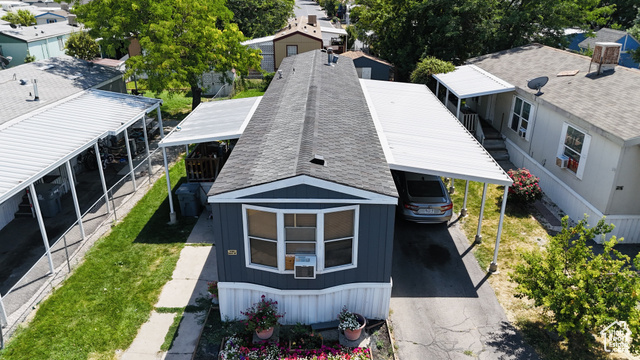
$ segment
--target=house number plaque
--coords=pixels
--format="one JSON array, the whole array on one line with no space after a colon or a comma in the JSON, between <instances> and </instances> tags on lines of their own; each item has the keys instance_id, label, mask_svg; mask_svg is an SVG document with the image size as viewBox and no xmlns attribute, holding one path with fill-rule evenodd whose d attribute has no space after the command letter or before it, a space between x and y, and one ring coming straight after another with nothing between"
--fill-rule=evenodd
<instances>
[{"instance_id":1,"label":"house number plaque","mask_svg":"<svg viewBox=\"0 0 640 360\"><path fill-rule=\"evenodd\" d=\"M228 250L228 255L237 255L237 250Z\"/></svg>"}]
</instances>

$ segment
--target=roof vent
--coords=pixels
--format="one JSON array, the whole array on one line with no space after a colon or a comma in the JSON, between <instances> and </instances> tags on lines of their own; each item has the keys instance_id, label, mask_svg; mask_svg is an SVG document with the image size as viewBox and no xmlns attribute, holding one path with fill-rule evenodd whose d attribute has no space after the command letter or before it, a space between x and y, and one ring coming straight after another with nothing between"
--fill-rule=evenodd
<instances>
[{"instance_id":1,"label":"roof vent","mask_svg":"<svg viewBox=\"0 0 640 360\"><path fill-rule=\"evenodd\" d=\"M311 163L318 165L325 166L325 161L323 156L315 154L313 158L313 159L310 160Z\"/></svg>"}]
</instances>

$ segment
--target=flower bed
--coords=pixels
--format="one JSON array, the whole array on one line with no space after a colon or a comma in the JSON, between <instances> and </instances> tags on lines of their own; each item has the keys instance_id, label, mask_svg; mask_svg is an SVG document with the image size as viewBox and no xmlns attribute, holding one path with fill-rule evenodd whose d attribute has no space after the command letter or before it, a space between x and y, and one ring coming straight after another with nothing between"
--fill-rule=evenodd
<instances>
[{"instance_id":1,"label":"flower bed","mask_svg":"<svg viewBox=\"0 0 640 360\"><path fill-rule=\"evenodd\" d=\"M220 360L279 360L277 359L288 360L359 360L372 359L368 348L347 348L339 345L329 346L322 346L318 349L290 349L282 343L269 344L267 341L259 344L251 344L251 342L238 336L232 336L226 340L222 349L219 354Z\"/></svg>"}]
</instances>

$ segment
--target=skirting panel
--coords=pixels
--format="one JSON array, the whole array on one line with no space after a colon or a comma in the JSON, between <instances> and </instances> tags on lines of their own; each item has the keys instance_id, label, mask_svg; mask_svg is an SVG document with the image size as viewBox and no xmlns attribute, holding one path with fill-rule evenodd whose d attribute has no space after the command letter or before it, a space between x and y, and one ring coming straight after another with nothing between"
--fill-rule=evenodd
<instances>
[{"instance_id":1,"label":"skirting panel","mask_svg":"<svg viewBox=\"0 0 640 360\"><path fill-rule=\"evenodd\" d=\"M221 319L240 319L244 318L241 313L255 303L259 301L262 295L277 301L279 313L286 313L280 321L281 324L294 324L299 323L310 324L335 320L342 307L346 305L350 311L359 313L368 318L377 319L384 319L388 318L392 283L359 283L347 284L320 290L283 290L247 283L222 282L218 283Z\"/></svg>"},{"instance_id":2,"label":"skirting panel","mask_svg":"<svg viewBox=\"0 0 640 360\"><path fill-rule=\"evenodd\" d=\"M505 142L510 156L510 160L516 167L524 167L532 171L534 175L540 178L540 186L547 196L574 221L578 221L582 219L586 213L590 225L594 226L604 215L591 204L572 189L529 156L507 139ZM606 217L606 221L615 225L615 229L609 234L624 238L623 244L640 243L640 216L634 215L611 215ZM595 239L598 243L603 239Z\"/></svg>"}]
</instances>

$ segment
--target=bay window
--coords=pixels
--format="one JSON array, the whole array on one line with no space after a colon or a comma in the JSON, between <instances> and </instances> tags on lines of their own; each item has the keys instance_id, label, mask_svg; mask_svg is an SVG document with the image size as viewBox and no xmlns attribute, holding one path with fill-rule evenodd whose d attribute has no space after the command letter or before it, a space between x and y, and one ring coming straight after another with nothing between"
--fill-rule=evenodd
<instances>
[{"instance_id":1,"label":"bay window","mask_svg":"<svg viewBox=\"0 0 640 360\"><path fill-rule=\"evenodd\" d=\"M356 267L357 240L358 206L349 206L329 209L299 210L275 209L271 208L243 205L246 263L248 267L269 271L283 273L293 273L295 255L316 255L318 273L327 272Z\"/></svg>"}]
</instances>

